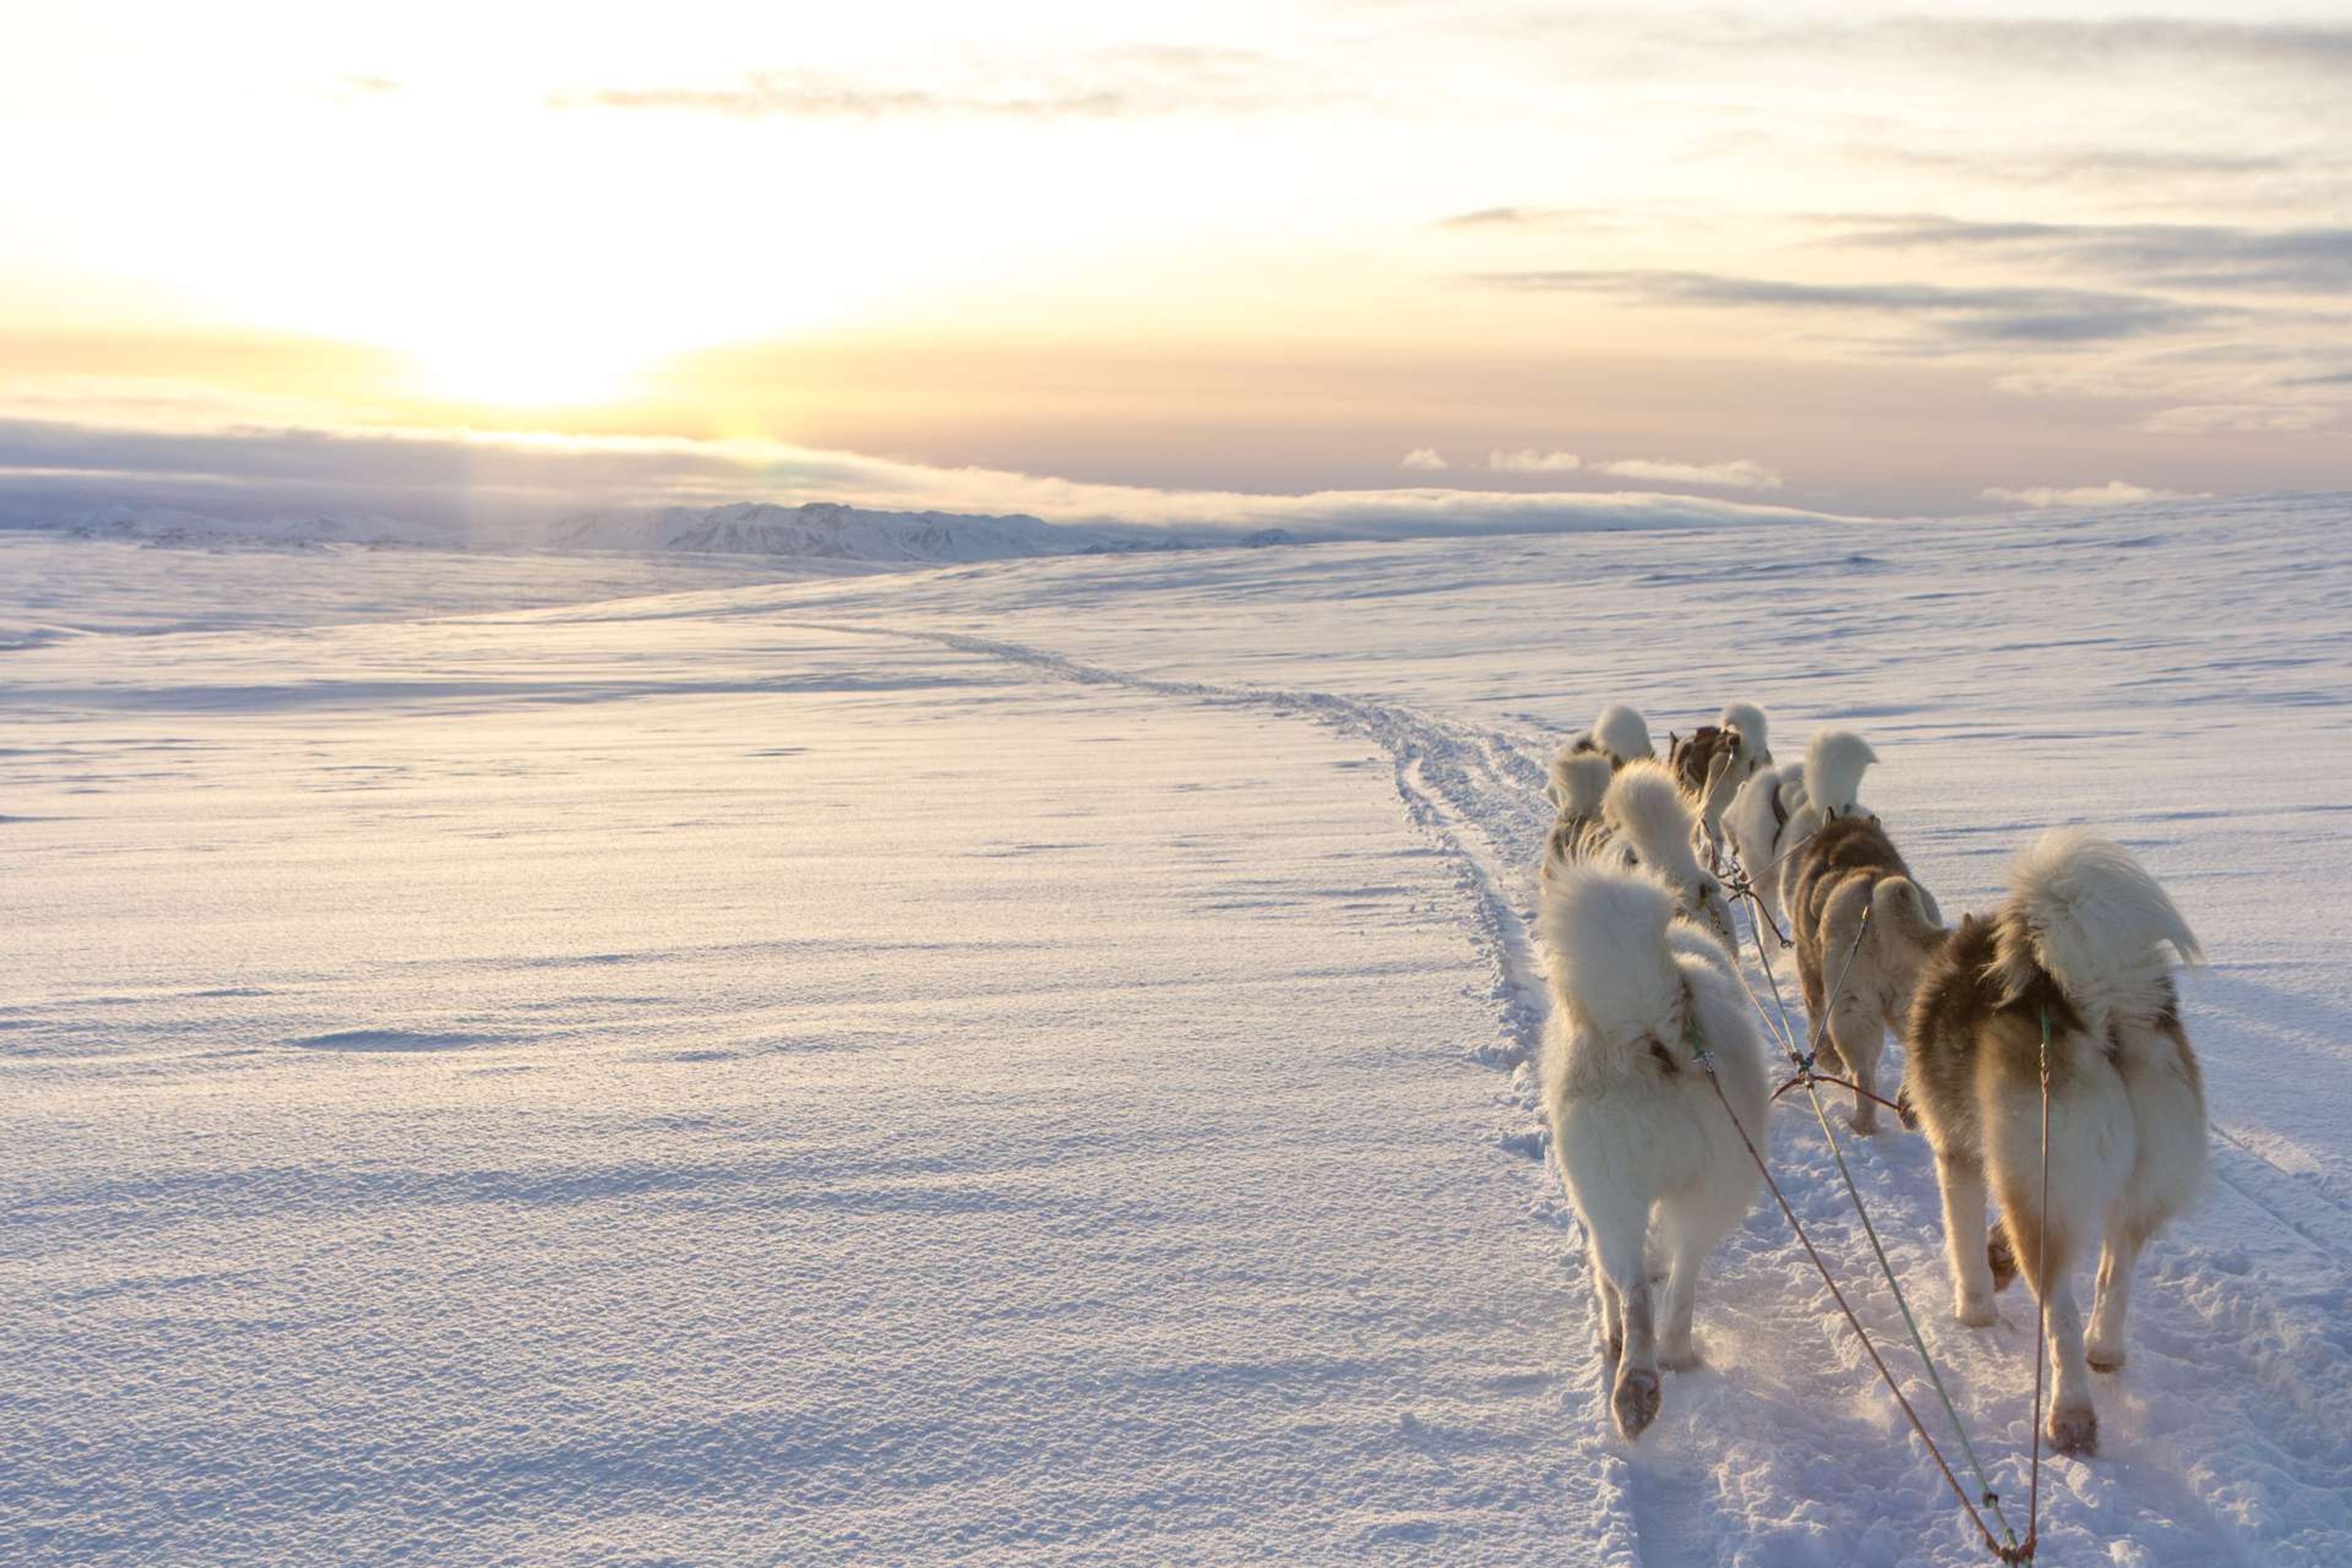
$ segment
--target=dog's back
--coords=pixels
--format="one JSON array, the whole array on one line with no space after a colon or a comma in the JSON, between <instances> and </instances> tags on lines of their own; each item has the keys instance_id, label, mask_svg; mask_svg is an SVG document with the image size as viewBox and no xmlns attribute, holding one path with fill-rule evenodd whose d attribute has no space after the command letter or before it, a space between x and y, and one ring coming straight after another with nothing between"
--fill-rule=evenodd
<instances>
[{"instance_id":1,"label":"dog's back","mask_svg":"<svg viewBox=\"0 0 2352 1568\"><path fill-rule=\"evenodd\" d=\"M1833 817L1822 824L1791 856L1788 875L1788 902L1800 968L1810 1002L1822 985L1824 960L1836 961L1826 952L1832 944L1853 941L1853 928L1880 882L1893 879L1911 879L1909 868L1876 818L1864 816Z\"/></svg>"},{"instance_id":2,"label":"dog's back","mask_svg":"<svg viewBox=\"0 0 2352 1568\"><path fill-rule=\"evenodd\" d=\"M1703 724L1687 738L1677 736L1671 738L1668 766L1685 795L1694 800L1704 799L1712 779L1719 778L1721 770L1737 763L1746 751L1737 728Z\"/></svg>"},{"instance_id":3,"label":"dog's back","mask_svg":"<svg viewBox=\"0 0 2352 1568\"><path fill-rule=\"evenodd\" d=\"M2045 1023L2053 1094L2100 1083L2126 1088L2135 1076L2169 1076L2201 1095L2197 1062L2179 1015L2177 991L2161 949L2168 944L2193 962L2202 953L2171 901L2126 852L2095 836L2062 831L2049 835L2012 869L2011 895L1991 916L1967 915L1922 970L1905 1033L1910 1053L1905 1088L1932 1135L1940 1131L1972 1148L1981 1144L1979 1098L1990 1085L2038 1093Z\"/></svg>"},{"instance_id":4,"label":"dog's back","mask_svg":"<svg viewBox=\"0 0 2352 1568\"><path fill-rule=\"evenodd\" d=\"M1833 1073L1843 1068L1857 1089L1853 1125L1860 1132L1876 1130L1877 1063L1887 1029L1900 1030L1906 1022L1922 963L1947 938L1933 900L1919 885L1875 817L1856 815L1832 816L1811 831L1794 853L1789 900L1801 988L1822 1057Z\"/></svg>"}]
</instances>

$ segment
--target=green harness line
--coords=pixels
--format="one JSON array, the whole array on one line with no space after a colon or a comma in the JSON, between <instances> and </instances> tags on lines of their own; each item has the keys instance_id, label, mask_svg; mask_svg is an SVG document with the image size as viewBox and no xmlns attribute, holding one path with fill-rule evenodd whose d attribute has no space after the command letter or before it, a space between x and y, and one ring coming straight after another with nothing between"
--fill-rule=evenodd
<instances>
[{"instance_id":1,"label":"green harness line","mask_svg":"<svg viewBox=\"0 0 2352 1568\"><path fill-rule=\"evenodd\" d=\"M2051 1065L2050 1055L2052 1037L2048 1007L2039 1006L2040 1037L2039 1068L2042 1105L2040 1194L2041 1226L2036 1247L2037 1314L2032 1454L2030 1476L2029 1527L2023 1560L2030 1560L2037 1540L2044 1378L2049 1316L2044 1298L2049 1278L2047 1271Z\"/></svg>"}]
</instances>

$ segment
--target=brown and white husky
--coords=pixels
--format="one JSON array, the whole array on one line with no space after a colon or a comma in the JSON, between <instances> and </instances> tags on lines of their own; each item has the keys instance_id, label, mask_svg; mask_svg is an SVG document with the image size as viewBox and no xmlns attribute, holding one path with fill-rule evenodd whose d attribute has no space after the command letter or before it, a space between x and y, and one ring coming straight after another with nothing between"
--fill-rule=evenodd
<instances>
[{"instance_id":1,"label":"brown and white husky","mask_svg":"<svg viewBox=\"0 0 2352 1568\"><path fill-rule=\"evenodd\" d=\"M1876 816L1862 809L1853 799L1861 766L1842 778L1815 764L1827 752L1868 757L1868 748L1849 732L1834 731L1817 738L1809 759L1815 799L1800 815L1805 835L1793 845L1782 874L1802 996L1824 1067L1849 1079L1858 1089L1851 1125L1861 1134L1877 1131L1877 1071L1885 1033L1906 1030L1926 955L1945 935L1936 900L1914 877Z\"/></svg>"},{"instance_id":2,"label":"brown and white husky","mask_svg":"<svg viewBox=\"0 0 2352 1568\"><path fill-rule=\"evenodd\" d=\"M2060 1453L2095 1453L2098 1429L2087 1373L2121 1366L2133 1270L2145 1242L2199 1192L2208 1163L2207 1118L2199 1065L2180 1020L2166 947L2191 963L2203 958L2196 939L2168 896L2126 849L2092 832L2072 829L2049 832L2011 867L2009 897L1990 918L1969 916L1927 952L1908 1025L1904 1096L1936 1151L1958 1318L1966 1324L1994 1322L1993 1293L2021 1268L2047 1316L2054 1384L2047 1434ZM2104 1243L2088 1340L2072 1286L2072 1268L2095 1237ZM2047 1030L2050 1079L2047 1211L2042 1204L2041 1057ZM1989 1244L1984 1214L1989 1183L2001 1222Z\"/></svg>"}]
</instances>

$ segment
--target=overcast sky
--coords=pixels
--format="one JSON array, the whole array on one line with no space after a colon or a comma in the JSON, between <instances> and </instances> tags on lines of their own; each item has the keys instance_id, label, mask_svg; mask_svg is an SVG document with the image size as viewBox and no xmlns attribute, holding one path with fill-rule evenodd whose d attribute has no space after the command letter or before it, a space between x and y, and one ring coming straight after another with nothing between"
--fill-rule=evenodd
<instances>
[{"instance_id":1,"label":"overcast sky","mask_svg":"<svg viewBox=\"0 0 2352 1568\"><path fill-rule=\"evenodd\" d=\"M1844 512L1954 512L2137 495L2352 487L2352 22L2340 4L1550 8L1476 2L901 5L331 6L238 1L27 8L0 51L0 133L12 152L0 222L0 490L268 504L493 505L467 478L493 447L564 455L584 501L748 495L1089 514L1183 515L1228 492L1453 492L1662 491Z\"/></svg>"}]
</instances>

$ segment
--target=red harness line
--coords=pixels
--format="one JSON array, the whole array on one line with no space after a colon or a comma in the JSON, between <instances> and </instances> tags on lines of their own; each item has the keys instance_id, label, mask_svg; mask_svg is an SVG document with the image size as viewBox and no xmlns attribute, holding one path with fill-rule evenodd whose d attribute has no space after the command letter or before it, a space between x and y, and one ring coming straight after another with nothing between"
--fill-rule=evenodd
<instances>
[{"instance_id":1,"label":"red harness line","mask_svg":"<svg viewBox=\"0 0 2352 1568\"><path fill-rule=\"evenodd\" d=\"M1816 1071L1810 1075L1810 1081L1830 1083L1848 1089L1895 1112L1906 1127L1911 1125L1911 1118L1902 1106L1867 1090L1864 1090L1848 1079ZM1775 1090L1771 1098L1775 1102L1790 1089L1809 1081L1809 1075L1798 1074L1789 1079Z\"/></svg>"}]
</instances>

